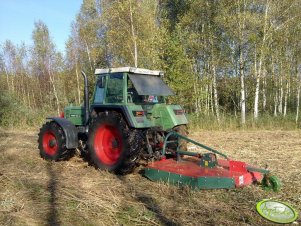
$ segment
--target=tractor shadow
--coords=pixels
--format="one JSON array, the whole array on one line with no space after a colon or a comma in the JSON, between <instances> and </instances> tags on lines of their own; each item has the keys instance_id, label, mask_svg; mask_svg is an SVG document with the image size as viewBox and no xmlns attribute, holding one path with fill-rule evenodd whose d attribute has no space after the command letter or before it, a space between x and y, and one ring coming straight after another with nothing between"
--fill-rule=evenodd
<instances>
[{"instance_id":1,"label":"tractor shadow","mask_svg":"<svg viewBox=\"0 0 301 226\"><path fill-rule=\"evenodd\" d=\"M126 190L132 191L135 195L135 200L143 204L146 209L154 214L155 218L159 221L161 225L168 226L181 226L181 224L173 220L167 218L160 207L155 199L149 195L143 193L138 190L126 180L126 177L121 175L117 175L118 179L122 181L122 182L128 189Z\"/></svg>"},{"instance_id":2,"label":"tractor shadow","mask_svg":"<svg viewBox=\"0 0 301 226\"><path fill-rule=\"evenodd\" d=\"M50 179L49 180L47 187L48 191L50 195L49 200L49 211L47 215L47 222L49 226L58 226L60 225L59 216L57 208L57 194L58 180L57 175L54 169L53 168L53 163L51 162L47 162L47 171Z\"/></svg>"}]
</instances>

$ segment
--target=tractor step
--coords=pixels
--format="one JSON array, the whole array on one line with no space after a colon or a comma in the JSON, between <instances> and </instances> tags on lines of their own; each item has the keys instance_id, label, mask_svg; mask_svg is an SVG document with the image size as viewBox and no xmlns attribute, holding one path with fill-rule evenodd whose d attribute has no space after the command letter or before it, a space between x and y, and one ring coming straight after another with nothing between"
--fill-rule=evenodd
<instances>
[{"instance_id":1,"label":"tractor step","mask_svg":"<svg viewBox=\"0 0 301 226\"><path fill-rule=\"evenodd\" d=\"M145 176L153 181L162 181L177 185L186 185L198 189L217 189L224 188L228 189L237 187L241 187L249 185L255 182L261 182L263 175L261 172L256 172L248 171L248 167L255 169L243 162L230 160L217 160L217 165L213 167L204 167L200 165L199 157L190 157L189 158L185 158L180 161L177 161L173 159L162 159L162 160L150 163L145 169Z\"/></svg>"}]
</instances>

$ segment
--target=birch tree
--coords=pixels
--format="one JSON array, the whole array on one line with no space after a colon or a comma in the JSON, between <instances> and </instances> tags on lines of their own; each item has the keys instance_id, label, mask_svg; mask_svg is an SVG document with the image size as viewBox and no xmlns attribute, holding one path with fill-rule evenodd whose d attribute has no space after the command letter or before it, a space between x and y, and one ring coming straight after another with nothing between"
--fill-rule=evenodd
<instances>
[{"instance_id":1,"label":"birch tree","mask_svg":"<svg viewBox=\"0 0 301 226\"><path fill-rule=\"evenodd\" d=\"M42 101L45 101L52 104L54 96L57 112L59 116L60 113L60 103L58 91L56 87L56 83L59 83L58 78L56 56L57 58L57 54L55 50L55 46L51 40L48 28L42 21L35 22L35 27L32 34L33 41L34 43L32 51L32 62L31 60L33 74L39 78L42 90L44 89L41 94ZM49 95L50 91L52 95Z\"/></svg>"}]
</instances>

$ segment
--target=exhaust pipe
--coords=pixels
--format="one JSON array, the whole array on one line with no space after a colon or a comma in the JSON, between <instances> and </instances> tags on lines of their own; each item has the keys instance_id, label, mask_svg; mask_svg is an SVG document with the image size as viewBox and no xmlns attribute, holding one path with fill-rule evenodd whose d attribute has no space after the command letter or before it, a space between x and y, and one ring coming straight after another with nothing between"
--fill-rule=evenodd
<instances>
[{"instance_id":1,"label":"exhaust pipe","mask_svg":"<svg viewBox=\"0 0 301 226\"><path fill-rule=\"evenodd\" d=\"M87 126L89 119L89 104L88 87L88 80L86 74L85 75L84 71L81 71L82 74L84 79L84 113L85 111L84 120L85 120L84 125Z\"/></svg>"}]
</instances>

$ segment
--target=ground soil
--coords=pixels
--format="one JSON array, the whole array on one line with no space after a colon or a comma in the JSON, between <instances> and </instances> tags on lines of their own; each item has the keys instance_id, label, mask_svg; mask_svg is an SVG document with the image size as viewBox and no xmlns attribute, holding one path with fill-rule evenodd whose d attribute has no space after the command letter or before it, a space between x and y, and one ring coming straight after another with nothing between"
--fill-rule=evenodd
<instances>
[{"instance_id":1,"label":"ground soil","mask_svg":"<svg viewBox=\"0 0 301 226\"><path fill-rule=\"evenodd\" d=\"M301 210L301 131L237 131L233 132L205 131L190 133L190 137L200 142L222 151L232 158L245 161L261 167L267 167L282 180L283 186L281 192L263 191L260 186L253 185L240 189L204 190L196 191L186 187L179 187L162 183L152 182L140 175L138 170L132 174L125 176L118 176L102 171L96 170L81 158L76 156L67 161L52 163L40 158L37 146L37 130L23 131L8 131L0 130L0 225L184 225L274 225L257 214L255 207L256 203L263 199L272 198L289 203L299 211ZM295 225L301 224L300 216Z\"/></svg>"}]
</instances>

